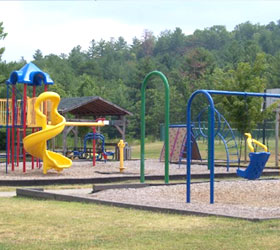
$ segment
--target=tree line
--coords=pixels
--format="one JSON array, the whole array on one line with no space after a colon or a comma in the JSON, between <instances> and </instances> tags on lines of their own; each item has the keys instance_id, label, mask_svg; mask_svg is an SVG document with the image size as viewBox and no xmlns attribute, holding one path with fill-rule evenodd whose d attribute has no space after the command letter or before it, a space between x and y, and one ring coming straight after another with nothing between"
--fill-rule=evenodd
<instances>
[{"instance_id":1,"label":"tree line","mask_svg":"<svg viewBox=\"0 0 280 250\"><path fill-rule=\"evenodd\" d=\"M55 83L50 89L58 93L62 97L100 96L128 110L134 114L129 120L127 132L131 138L140 138L140 92L141 84L146 74L154 70L158 70L164 73L168 79L170 86L170 123L185 123L187 101L193 91L200 89L208 89L262 92L266 89L280 87L280 20L266 25L254 24L247 22L237 25L233 31L227 31L226 27L219 25L201 30L196 30L192 35L185 35L179 27L172 30L164 30L157 38L151 31L145 30L141 38L134 38L132 44L128 44L123 37L113 38L109 41L102 40L98 41L92 40L88 49L84 50L79 45L73 48L69 54L54 55L56 54L43 55L40 49L34 50L33 63L51 76ZM261 111L262 100L258 98L222 97L215 97L216 106L219 110L230 122L234 122L241 133L249 131L255 127L257 123L272 116ZM159 137L159 124L164 122L164 89L160 79L154 78L148 84L146 94L146 134L155 137ZM0 48L0 82L4 83L12 71L21 68L26 62L24 58L16 62L8 62L1 60L1 56L4 52L4 48ZM207 103L204 98L198 98L194 104L193 113L194 118ZM3 23L0 23L0 40L7 36ZM5 97L6 93L5 84L0 84L0 96ZM110 136L115 137L113 131Z\"/></svg>"}]
</instances>

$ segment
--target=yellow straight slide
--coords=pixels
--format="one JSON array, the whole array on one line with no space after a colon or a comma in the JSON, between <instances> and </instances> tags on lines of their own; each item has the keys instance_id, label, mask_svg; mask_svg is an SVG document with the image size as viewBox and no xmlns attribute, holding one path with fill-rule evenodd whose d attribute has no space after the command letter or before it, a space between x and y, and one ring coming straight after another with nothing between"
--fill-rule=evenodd
<instances>
[{"instance_id":1,"label":"yellow straight slide","mask_svg":"<svg viewBox=\"0 0 280 250\"><path fill-rule=\"evenodd\" d=\"M40 94L36 100L34 109L36 113L36 126L42 128L42 130L31 134L25 137L23 140L24 147L27 152L33 156L39 158L43 160L43 173L46 174L49 169L54 169L57 171L61 171L65 168L69 168L72 164L72 161L68 158L60 154L47 150L47 141L62 132L65 126L66 122L65 118L58 113L57 108L60 101L60 97L57 93L53 92L45 92ZM47 124L47 118L45 114L44 115L40 109L41 102L49 100L53 103L52 104L50 121L51 120L50 124Z\"/></svg>"}]
</instances>

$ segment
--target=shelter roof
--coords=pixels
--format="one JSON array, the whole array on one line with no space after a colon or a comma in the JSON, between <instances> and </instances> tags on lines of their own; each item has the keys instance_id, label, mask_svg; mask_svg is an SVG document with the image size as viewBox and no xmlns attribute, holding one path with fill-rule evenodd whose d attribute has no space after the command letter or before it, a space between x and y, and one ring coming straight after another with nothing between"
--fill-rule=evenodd
<instances>
[{"instance_id":1,"label":"shelter roof","mask_svg":"<svg viewBox=\"0 0 280 250\"><path fill-rule=\"evenodd\" d=\"M45 83L43 84L48 84L53 85L54 83L53 81L48 74L44 72L31 62L30 62L17 71L13 71L10 75L10 77L7 81L7 84L11 84L22 83L30 85L41 85L43 81Z\"/></svg>"},{"instance_id":2,"label":"shelter roof","mask_svg":"<svg viewBox=\"0 0 280 250\"><path fill-rule=\"evenodd\" d=\"M114 116L127 115L133 115L132 113L122 108L117 105L110 102L98 96L89 96L85 97L80 97L62 98L58 107L58 111L63 114L68 113L70 113L74 115L87 116L103 116L110 115Z\"/></svg>"}]
</instances>

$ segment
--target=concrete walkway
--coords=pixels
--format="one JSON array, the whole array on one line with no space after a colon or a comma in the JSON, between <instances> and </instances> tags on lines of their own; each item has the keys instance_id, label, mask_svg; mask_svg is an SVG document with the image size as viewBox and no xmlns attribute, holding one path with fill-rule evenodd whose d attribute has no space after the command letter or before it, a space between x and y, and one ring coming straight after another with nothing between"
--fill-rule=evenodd
<instances>
[{"instance_id":1,"label":"concrete walkway","mask_svg":"<svg viewBox=\"0 0 280 250\"><path fill-rule=\"evenodd\" d=\"M0 197L12 197L16 196L16 191L11 191L7 192L0 192Z\"/></svg>"}]
</instances>

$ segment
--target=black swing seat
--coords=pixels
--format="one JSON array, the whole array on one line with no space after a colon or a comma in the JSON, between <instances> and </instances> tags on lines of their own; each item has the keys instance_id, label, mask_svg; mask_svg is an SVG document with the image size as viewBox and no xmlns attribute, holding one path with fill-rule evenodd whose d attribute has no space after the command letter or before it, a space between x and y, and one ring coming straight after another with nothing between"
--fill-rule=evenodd
<instances>
[{"instance_id":1,"label":"black swing seat","mask_svg":"<svg viewBox=\"0 0 280 250\"><path fill-rule=\"evenodd\" d=\"M261 175L265 166L267 161L268 161L270 154L270 152L255 152L257 153L251 152L250 154L249 152L250 162L246 170L242 170L238 169L237 171L237 175L240 177L247 179L252 180L258 179Z\"/></svg>"}]
</instances>

